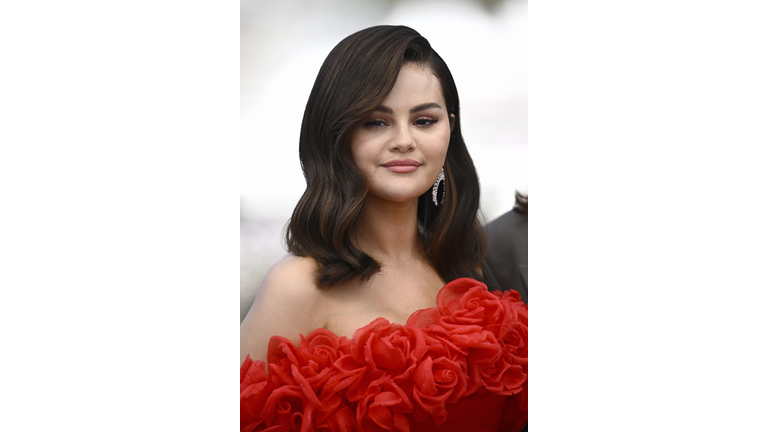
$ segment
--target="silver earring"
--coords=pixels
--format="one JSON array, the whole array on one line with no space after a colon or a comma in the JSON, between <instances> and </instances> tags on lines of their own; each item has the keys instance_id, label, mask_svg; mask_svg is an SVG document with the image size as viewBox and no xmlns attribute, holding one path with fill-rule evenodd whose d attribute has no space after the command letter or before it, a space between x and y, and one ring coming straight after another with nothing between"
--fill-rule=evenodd
<instances>
[{"instance_id":1,"label":"silver earring","mask_svg":"<svg viewBox=\"0 0 768 432\"><path fill-rule=\"evenodd\" d=\"M440 204L444 203L446 185L445 178L444 167L443 167L435 182L433 186L432 193L432 199L436 207L438 205L437 198L438 188L441 181L443 182L443 191L442 198Z\"/></svg>"}]
</instances>

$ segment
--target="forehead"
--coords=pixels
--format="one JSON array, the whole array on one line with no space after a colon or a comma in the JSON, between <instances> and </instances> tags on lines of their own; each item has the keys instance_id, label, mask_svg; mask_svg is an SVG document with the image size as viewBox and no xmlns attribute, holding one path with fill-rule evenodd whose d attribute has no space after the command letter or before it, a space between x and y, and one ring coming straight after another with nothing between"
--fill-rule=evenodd
<instances>
[{"instance_id":1,"label":"forehead","mask_svg":"<svg viewBox=\"0 0 768 432\"><path fill-rule=\"evenodd\" d=\"M432 102L438 103L445 109L445 104L441 86L439 81L432 71L425 67L414 63L406 63L401 69L394 87L384 100L384 105L391 107L403 106L409 108L417 104Z\"/></svg>"}]
</instances>

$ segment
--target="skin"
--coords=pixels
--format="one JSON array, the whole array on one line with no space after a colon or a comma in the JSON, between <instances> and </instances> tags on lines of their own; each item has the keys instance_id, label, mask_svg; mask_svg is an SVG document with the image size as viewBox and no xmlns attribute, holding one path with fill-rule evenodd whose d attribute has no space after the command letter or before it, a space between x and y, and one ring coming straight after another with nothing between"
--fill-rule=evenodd
<instances>
[{"instance_id":1,"label":"skin","mask_svg":"<svg viewBox=\"0 0 768 432\"><path fill-rule=\"evenodd\" d=\"M353 159L364 175L369 189L355 240L358 245L382 264L382 271L364 282L356 278L321 291L315 286L313 274L319 267L314 260L289 254L275 264L265 276L252 306L241 326L241 364L248 353L255 360L266 360L269 338L273 335L284 336L298 346L300 334L307 335L314 329L325 328L340 336L353 337L354 331L381 317L403 325L415 310L435 307L437 291L445 284L424 254L417 228L417 204L419 196L431 188L443 165L448 147L453 115L448 114L439 81L429 70L415 64L405 64L401 70L395 86L379 108L359 125L353 134L351 145ZM397 173L387 169L383 164L407 158L419 164L415 171L408 173Z\"/></svg>"}]
</instances>

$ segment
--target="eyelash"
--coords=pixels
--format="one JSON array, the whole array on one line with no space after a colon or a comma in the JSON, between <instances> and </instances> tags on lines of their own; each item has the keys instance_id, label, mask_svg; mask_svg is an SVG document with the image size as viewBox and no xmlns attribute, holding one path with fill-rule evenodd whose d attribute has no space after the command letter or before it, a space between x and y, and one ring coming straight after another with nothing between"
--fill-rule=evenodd
<instances>
[{"instance_id":1,"label":"eyelash","mask_svg":"<svg viewBox=\"0 0 768 432\"><path fill-rule=\"evenodd\" d=\"M438 120L430 118L421 117L415 120L414 123L417 126L423 128L429 128L434 124L438 122ZM371 129L376 129L384 127L388 124L386 121L378 119L374 120L371 120L364 123L364 126Z\"/></svg>"},{"instance_id":2,"label":"eyelash","mask_svg":"<svg viewBox=\"0 0 768 432\"><path fill-rule=\"evenodd\" d=\"M423 122L426 124L421 124L418 126L425 127L429 127L438 122L437 121L436 119L428 118L420 118L415 121L415 123Z\"/></svg>"}]
</instances>

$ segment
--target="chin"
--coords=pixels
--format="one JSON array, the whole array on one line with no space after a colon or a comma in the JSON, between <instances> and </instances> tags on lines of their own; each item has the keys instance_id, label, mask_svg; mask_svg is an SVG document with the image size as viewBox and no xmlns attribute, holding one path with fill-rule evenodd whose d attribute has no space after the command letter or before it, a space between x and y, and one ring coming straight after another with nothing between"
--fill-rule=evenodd
<instances>
[{"instance_id":1,"label":"chin","mask_svg":"<svg viewBox=\"0 0 768 432\"><path fill-rule=\"evenodd\" d=\"M404 203L416 200L425 192L417 193L419 192L401 192L399 193L370 193L370 195L374 196L382 200L400 203Z\"/></svg>"}]
</instances>

